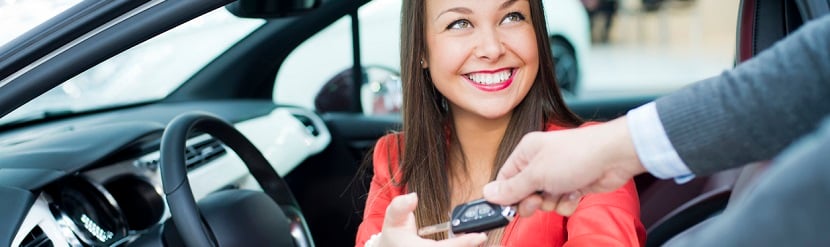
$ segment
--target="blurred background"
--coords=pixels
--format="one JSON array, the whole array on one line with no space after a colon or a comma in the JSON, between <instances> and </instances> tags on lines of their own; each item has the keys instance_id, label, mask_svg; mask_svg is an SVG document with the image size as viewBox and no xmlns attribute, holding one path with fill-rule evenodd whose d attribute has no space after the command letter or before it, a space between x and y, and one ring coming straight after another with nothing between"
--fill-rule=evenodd
<instances>
[{"instance_id":1,"label":"blurred background","mask_svg":"<svg viewBox=\"0 0 830 247\"><path fill-rule=\"evenodd\" d=\"M548 29L560 84L568 98L603 99L625 96L659 95L676 90L690 83L713 76L733 66L737 16L739 0L542 0L545 6ZM143 101L163 98L201 66L242 37L262 24L263 20L240 20L221 9L163 35L157 42L148 42L78 76L24 107L32 109L90 109L102 105ZM347 15L304 42L285 59L277 76L274 97L276 103L301 106L324 112L342 110L350 105L351 69L353 65L351 20ZM360 98L363 111L369 115L399 113L401 101L399 73L400 0L372 0L359 9L361 65L364 69ZM79 0L0 0L0 47L31 28L79 2ZM193 44L190 40L216 30L224 32L227 39ZM31 110L18 110L10 115L24 116ZM113 78L131 83L106 83Z\"/></svg>"},{"instance_id":2,"label":"blurred background","mask_svg":"<svg viewBox=\"0 0 830 247\"><path fill-rule=\"evenodd\" d=\"M51 17L65 10L73 5L81 1L79 0L0 0L0 31L0 47L12 39L20 35Z\"/></svg>"},{"instance_id":3,"label":"blurred background","mask_svg":"<svg viewBox=\"0 0 830 247\"><path fill-rule=\"evenodd\" d=\"M587 97L610 94L661 93L674 90L692 82L715 75L733 66L738 6L739 0L580 0L586 8L591 24L591 47L583 75L583 85L578 96Z\"/></svg>"}]
</instances>

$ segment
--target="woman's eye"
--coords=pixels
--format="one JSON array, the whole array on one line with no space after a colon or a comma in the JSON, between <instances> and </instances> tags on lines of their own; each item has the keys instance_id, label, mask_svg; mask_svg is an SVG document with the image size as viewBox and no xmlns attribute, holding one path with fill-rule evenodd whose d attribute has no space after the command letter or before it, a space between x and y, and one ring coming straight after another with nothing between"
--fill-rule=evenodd
<instances>
[{"instance_id":1,"label":"woman's eye","mask_svg":"<svg viewBox=\"0 0 830 247\"><path fill-rule=\"evenodd\" d=\"M472 24L467 20L461 19L463 20L459 20L452 22L449 26L448 24L447 29L464 29L472 27Z\"/></svg>"},{"instance_id":2,"label":"woman's eye","mask_svg":"<svg viewBox=\"0 0 830 247\"><path fill-rule=\"evenodd\" d=\"M508 14L507 14L502 21L502 24L506 23L524 21L525 19L524 15L518 12L512 12Z\"/></svg>"}]
</instances>

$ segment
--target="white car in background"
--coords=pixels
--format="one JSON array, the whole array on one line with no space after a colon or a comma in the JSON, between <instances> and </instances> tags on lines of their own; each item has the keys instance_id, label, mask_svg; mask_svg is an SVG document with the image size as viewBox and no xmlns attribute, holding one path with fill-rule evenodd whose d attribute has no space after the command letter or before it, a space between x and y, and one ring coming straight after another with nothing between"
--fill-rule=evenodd
<instances>
[{"instance_id":1,"label":"white car in background","mask_svg":"<svg viewBox=\"0 0 830 247\"><path fill-rule=\"evenodd\" d=\"M400 107L400 82L396 80L399 73L400 14L401 0L373 0L358 10L358 15L361 64L364 68L362 107L367 114L378 114L395 113ZM352 30L351 19L347 15L303 43L288 56L277 75L274 97L279 103L312 108L324 112L332 109L320 109L320 105L315 106L313 95L318 94L326 83L333 83L340 78L351 78L343 75L350 73L353 63ZM543 0L546 13L547 26L559 85L565 92L573 94L579 91L581 76L590 47L589 24L587 14L581 3L576 0ZM301 81L305 82L302 89L281 87L294 87L298 85L284 82ZM313 72L307 69L315 68Z\"/></svg>"}]
</instances>

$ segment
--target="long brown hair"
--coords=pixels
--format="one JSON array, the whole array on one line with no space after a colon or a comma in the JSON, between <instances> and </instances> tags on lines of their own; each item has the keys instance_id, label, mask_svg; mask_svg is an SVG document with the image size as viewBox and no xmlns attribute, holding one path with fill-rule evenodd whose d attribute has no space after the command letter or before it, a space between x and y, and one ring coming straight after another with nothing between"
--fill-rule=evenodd
<instances>
[{"instance_id":1,"label":"long brown hair","mask_svg":"<svg viewBox=\"0 0 830 247\"><path fill-rule=\"evenodd\" d=\"M459 145L451 123L452 113L446 105L446 101L431 81L428 69L422 68L420 62L427 53L425 37L425 0L403 0L401 25L401 72L403 99L402 111L403 123L402 128L405 138L397 138L402 142L403 150L397 150L402 177L400 181L393 181L399 185L405 185L409 191L418 193L419 201L415 214L419 227L447 221L451 202L450 183L449 179L451 170L448 165L449 145ZM514 109L506 131L499 145L491 179L495 178L497 172L523 135L529 132L543 130L546 123L555 123L562 126L575 127L581 124L582 120L568 109L564 103L555 80L553 63L541 0L530 0L531 20L535 30L539 56L539 70L534 82L526 97ZM435 234L433 239L445 239L447 234Z\"/></svg>"}]
</instances>

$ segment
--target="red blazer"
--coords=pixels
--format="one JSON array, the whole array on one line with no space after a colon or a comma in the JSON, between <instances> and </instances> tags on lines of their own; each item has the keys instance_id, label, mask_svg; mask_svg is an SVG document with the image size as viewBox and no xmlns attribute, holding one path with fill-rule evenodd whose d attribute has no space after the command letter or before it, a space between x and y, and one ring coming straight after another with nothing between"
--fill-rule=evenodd
<instances>
[{"instance_id":1,"label":"red blazer","mask_svg":"<svg viewBox=\"0 0 830 247\"><path fill-rule=\"evenodd\" d=\"M552 212L538 211L530 217L517 217L505 227L501 242L502 246L643 246L645 242L645 231L639 217L639 200L633 180L618 190L603 194L593 194L583 197L574 213L569 217L564 217ZM359 227L356 239L356 246L362 247L372 235L381 232L386 209L393 197L408 193L404 187L391 184L390 167L395 176L395 181L400 181L401 174L398 170L398 140L393 133L380 138L375 147L373 157L374 174L364 211L364 219ZM545 131L557 131L565 128L555 125L547 125Z\"/></svg>"}]
</instances>

